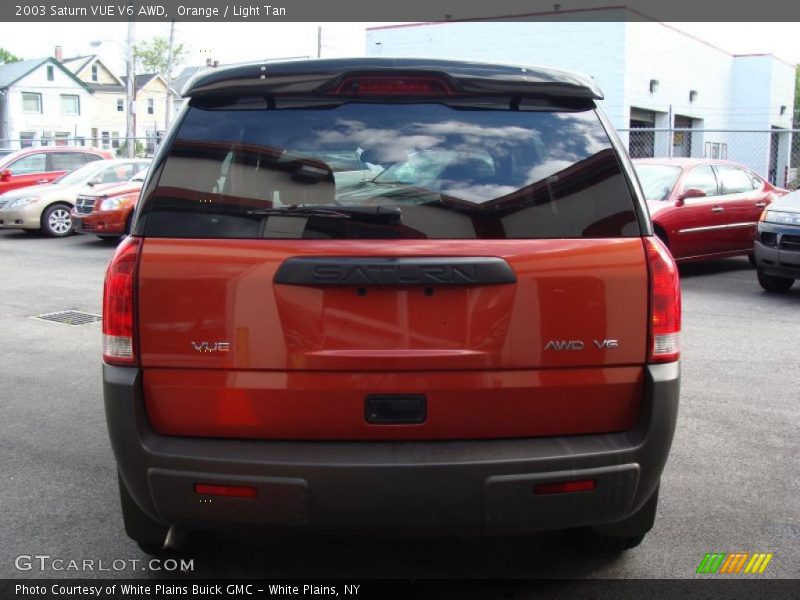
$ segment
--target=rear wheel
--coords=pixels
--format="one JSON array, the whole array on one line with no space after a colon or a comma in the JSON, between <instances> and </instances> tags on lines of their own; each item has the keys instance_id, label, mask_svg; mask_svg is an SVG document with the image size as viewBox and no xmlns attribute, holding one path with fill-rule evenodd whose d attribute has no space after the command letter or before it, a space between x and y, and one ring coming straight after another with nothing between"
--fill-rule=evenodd
<instances>
[{"instance_id":1,"label":"rear wheel","mask_svg":"<svg viewBox=\"0 0 800 600\"><path fill-rule=\"evenodd\" d=\"M152 555L157 555L161 553L168 528L164 525L155 521L142 511L130 494L124 482L118 472L118 483L124 526L127 535L138 544L143 551Z\"/></svg>"},{"instance_id":2,"label":"rear wheel","mask_svg":"<svg viewBox=\"0 0 800 600\"><path fill-rule=\"evenodd\" d=\"M767 275L760 267L757 271L757 277L759 283L763 289L769 292L783 293L788 291L792 286L795 279L769 275Z\"/></svg>"},{"instance_id":3,"label":"rear wheel","mask_svg":"<svg viewBox=\"0 0 800 600\"><path fill-rule=\"evenodd\" d=\"M620 522L593 527L587 531L589 547L596 552L607 554L617 554L636 547L641 543L654 524L658 501L659 488L657 487L651 496L637 512Z\"/></svg>"},{"instance_id":4,"label":"rear wheel","mask_svg":"<svg viewBox=\"0 0 800 600\"><path fill-rule=\"evenodd\" d=\"M51 237L64 237L72 233L73 224L70 214L70 206L63 204L56 204L47 208L44 212L41 220L42 230L45 234Z\"/></svg>"},{"instance_id":5,"label":"rear wheel","mask_svg":"<svg viewBox=\"0 0 800 600\"><path fill-rule=\"evenodd\" d=\"M755 268L757 267L755 258L754 253L748 253L747 257L750 263L751 267Z\"/></svg>"}]
</instances>

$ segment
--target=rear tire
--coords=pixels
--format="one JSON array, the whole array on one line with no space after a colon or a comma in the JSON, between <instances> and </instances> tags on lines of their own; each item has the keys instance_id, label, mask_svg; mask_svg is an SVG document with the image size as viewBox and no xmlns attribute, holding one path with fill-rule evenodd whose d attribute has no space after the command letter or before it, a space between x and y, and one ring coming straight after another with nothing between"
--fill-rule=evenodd
<instances>
[{"instance_id":1,"label":"rear tire","mask_svg":"<svg viewBox=\"0 0 800 600\"><path fill-rule=\"evenodd\" d=\"M142 511L132 497L118 472L118 482L123 521L126 533L131 539L135 541L144 552L153 555L159 555L162 551L168 527L155 521Z\"/></svg>"},{"instance_id":2,"label":"rear tire","mask_svg":"<svg viewBox=\"0 0 800 600\"><path fill-rule=\"evenodd\" d=\"M779 293L785 293L791 288L794 282L794 279L768 275L760 268L757 271L757 275L758 281L762 288L768 292Z\"/></svg>"},{"instance_id":3,"label":"rear tire","mask_svg":"<svg viewBox=\"0 0 800 600\"><path fill-rule=\"evenodd\" d=\"M641 543L654 524L658 501L659 487L657 486L651 496L638 511L620 522L592 527L588 531L588 544L595 552L603 554L618 554L636 547Z\"/></svg>"},{"instance_id":4,"label":"rear tire","mask_svg":"<svg viewBox=\"0 0 800 600\"><path fill-rule=\"evenodd\" d=\"M71 234L73 230L73 225L70 213L70 207L65 204L54 204L46 209L43 214L41 220L41 227L43 232L50 237L65 237Z\"/></svg>"},{"instance_id":5,"label":"rear tire","mask_svg":"<svg viewBox=\"0 0 800 600\"><path fill-rule=\"evenodd\" d=\"M756 268L757 266L755 258L754 253L748 253L747 257L752 268Z\"/></svg>"}]
</instances>

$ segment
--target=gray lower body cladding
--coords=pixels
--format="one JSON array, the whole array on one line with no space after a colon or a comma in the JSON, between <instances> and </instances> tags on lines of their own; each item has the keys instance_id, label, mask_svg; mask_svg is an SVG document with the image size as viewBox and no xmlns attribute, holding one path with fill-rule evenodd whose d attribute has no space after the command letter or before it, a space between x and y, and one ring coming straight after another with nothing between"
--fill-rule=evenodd
<instances>
[{"instance_id":1,"label":"gray lower body cladding","mask_svg":"<svg viewBox=\"0 0 800 600\"><path fill-rule=\"evenodd\" d=\"M656 489L671 446L677 415L679 391L679 363L646 366L645 392L637 426L624 433L524 439L460 441L318 442L208 439L159 436L151 429L146 415L139 369L103 365L105 407L111 442L124 483L141 509L160 523L215 528L238 524L348 531L369 530L465 535L513 533L615 523L635 513ZM203 503L194 490L195 483L255 486L258 490L257 498L214 498ZM593 491L535 496L535 484L591 479L597 483Z\"/></svg>"}]
</instances>

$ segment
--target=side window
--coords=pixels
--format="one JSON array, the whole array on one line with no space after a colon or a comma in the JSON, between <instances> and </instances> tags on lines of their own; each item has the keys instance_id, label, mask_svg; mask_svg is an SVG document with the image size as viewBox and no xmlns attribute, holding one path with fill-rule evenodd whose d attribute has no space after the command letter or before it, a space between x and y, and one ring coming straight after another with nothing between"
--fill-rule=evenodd
<instances>
[{"instance_id":1,"label":"side window","mask_svg":"<svg viewBox=\"0 0 800 600\"><path fill-rule=\"evenodd\" d=\"M752 173L748 173L751 181L753 190L759 190L763 188L764 182L760 177Z\"/></svg>"},{"instance_id":2,"label":"side window","mask_svg":"<svg viewBox=\"0 0 800 600\"><path fill-rule=\"evenodd\" d=\"M740 193L752 191L753 187L752 181L748 173L743 170L736 167L724 166L720 166L716 168L720 178L720 188L723 195Z\"/></svg>"},{"instance_id":3,"label":"side window","mask_svg":"<svg viewBox=\"0 0 800 600\"><path fill-rule=\"evenodd\" d=\"M46 162L47 158L45 153L38 153L23 157L12 163L9 167L13 175L22 175L32 173L47 172Z\"/></svg>"},{"instance_id":4,"label":"side window","mask_svg":"<svg viewBox=\"0 0 800 600\"><path fill-rule=\"evenodd\" d=\"M84 159L88 164L88 162L92 162L103 159L103 157L96 154L85 153L87 154L83 154L84 158Z\"/></svg>"},{"instance_id":5,"label":"side window","mask_svg":"<svg viewBox=\"0 0 800 600\"><path fill-rule=\"evenodd\" d=\"M51 154L50 158L51 162L50 169L53 171L71 171L85 164L84 154L79 152L56 152Z\"/></svg>"},{"instance_id":6,"label":"side window","mask_svg":"<svg viewBox=\"0 0 800 600\"><path fill-rule=\"evenodd\" d=\"M687 175L684 180L683 187L684 191L692 188L699 189L705 192L707 196L715 196L719 194L718 190L717 179L712 168L706 165L693 168Z\"/></svg>"}]
</instances>

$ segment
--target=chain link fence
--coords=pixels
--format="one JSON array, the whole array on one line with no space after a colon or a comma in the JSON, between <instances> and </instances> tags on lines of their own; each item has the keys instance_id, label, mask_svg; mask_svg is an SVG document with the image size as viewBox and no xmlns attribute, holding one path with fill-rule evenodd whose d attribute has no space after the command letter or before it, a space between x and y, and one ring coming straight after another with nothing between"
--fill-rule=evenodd
<instances>
[{"instance_id":1,"label":"chain link fence","mask_svg":"<svg viewBox=\"0 0 800 600\"><path fill-rule=\"evenodd\" d=\"M0 139L0 151L15 151L27 148L50 147L78 147L93 148L107 151L116 157L123 158L132 156L139 158L152 158L163 138L163 133L159 133L142 137L129 138L110 135L96 138L56 136L46 137L38 136L34 138ZM129 142L133 142L130 150L133 154L129 154Z\"/></svg>"},{"instance_id":2,"label":"chain link fence","mask_svg":"<svg viewBox=\"0 0 800 600\"><path fill-rule=\"evenodd\" d=\"M631 158L677 158L684 157L728 160L742 164L779 187L797 188L800 172L800 129L750 129L746 130L659 128L631 128L617 130L627 147Z\"/></svg>"},{"instance_id":3,"label":"chain link fence","mask_svg":"<svg viewBox=\"0 0 800 600\"><path fill-rule=\"evenodd\" d=\"M744 165L776 185L793 189L800 186L800 129L731 130L725 129L635 128L617 130L632 158L674 158L685 157L730 160ZM0 149L17 150L21 148L52 146L91 147L106 150L118 157L129 157L129 142L132 142L133 157L152 158L163 138L163 132L154 132L143 137L129 138L112 135L95 138L58 136L15 139L0 139Z\"/></svg>"}]
</instances>

